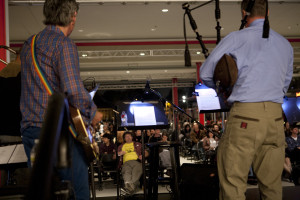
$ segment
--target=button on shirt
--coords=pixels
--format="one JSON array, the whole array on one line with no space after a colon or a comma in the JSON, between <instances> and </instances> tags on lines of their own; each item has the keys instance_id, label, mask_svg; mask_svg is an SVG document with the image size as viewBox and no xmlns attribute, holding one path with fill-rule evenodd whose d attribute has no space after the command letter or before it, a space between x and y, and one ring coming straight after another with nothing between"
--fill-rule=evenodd
<instances>
[{"instance_id":1,"label":"button on shirt","mask_svg":"<svg viewBox=\"0 0 300 200\"><path fill-rule=\"evenodd\" d=\"M211 53L200 69L200 76L205 85L212 88L215 88L215 84L213 80L213 76L216 65L220 58L225 54L231 55L236 61L238 69L238 78L228 99L228 102L260 102L269 101L277 103L283 103L283 99L284 95L287 91L292 78L293 70L293 49L288 41L283 37L271 29L270 30L269 38L262 38L262 32L264 19L257 19L251 23L249 27L239 31L232 32L223 39Z\"/></svg>"},{"instance_id":2,"label":"button on shirt","mask_svg":"<svg viewBox=\"0 0 300 200\"><path fill-rule=\"evenodd\" d=\"M96 107L89 94L84 87L80 77L79 64L79 59L76 45L70 38L66 37L58 27L49 25L36 36L36 51L37 61L54 91L66 93L69 103L80 110L83 120L86 125L90 124L96 112ZM21 131L30 126L41 127L47 107L49 96L34 68L32 60L31 49L32 36L24 43L21 55L21 82L22 84L20 105L22 116L21 127Z\"/></svg>"}]
</instances>

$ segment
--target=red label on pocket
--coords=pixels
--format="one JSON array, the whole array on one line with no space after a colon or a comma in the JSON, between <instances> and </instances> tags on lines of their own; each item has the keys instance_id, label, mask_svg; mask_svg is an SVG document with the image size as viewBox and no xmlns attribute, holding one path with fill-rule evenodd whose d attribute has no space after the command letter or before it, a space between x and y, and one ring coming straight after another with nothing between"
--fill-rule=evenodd
<instances>
[{"instance_id":1,"label":"red label on pocket","mask_svg":"<svg viewBox=\"0 0 300 200\"><path fill-rule=\"evenodd\" d=\"M242 128L246 129L247 127L247 123L243 122L241 124L241 128Z\"/></svg>"}]
</instances>

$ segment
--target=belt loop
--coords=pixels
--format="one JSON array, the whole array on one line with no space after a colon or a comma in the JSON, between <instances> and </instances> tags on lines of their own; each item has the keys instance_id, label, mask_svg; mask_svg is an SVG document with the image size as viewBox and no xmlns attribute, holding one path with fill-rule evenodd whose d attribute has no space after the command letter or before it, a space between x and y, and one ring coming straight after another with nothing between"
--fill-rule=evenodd
<instances>
[{"instance_id":1,"label":"belt loop","mask_svg":"<svg viewBox=\"0 0 300 200\"><path fill-rule=\"evenodd\" d=\"M264 110L267 111L267 102L263 102L264 106Z\"/></svg>"}]
</instances>

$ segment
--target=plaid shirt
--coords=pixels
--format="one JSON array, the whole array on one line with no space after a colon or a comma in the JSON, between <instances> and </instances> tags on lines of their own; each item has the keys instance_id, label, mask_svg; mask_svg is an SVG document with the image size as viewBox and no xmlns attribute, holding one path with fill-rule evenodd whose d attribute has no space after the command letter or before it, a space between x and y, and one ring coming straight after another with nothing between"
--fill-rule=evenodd
<instances>
[{"instance_id":1,"label":"plaid shirt","mask_svg":"<svg viewBox=\"0 0 300 200\"><path fill-rule=\"evenodd\" d=\"M84 87L80 77L79 59L76 45L70 38L66 37L58 27L49 25L36 36L36 51L37 61L54 91L65 93L70 104L79 109L86 125L90 124L96 112L96 107L89 94ZM24 43L21 55L21 95L20 106L22 115L21 128L21 132L29 126L42 127L42 125L48 102L49 96L34 68L31 52L31 43L33 36L32 36Z\"/></svg>"}]
</instances>

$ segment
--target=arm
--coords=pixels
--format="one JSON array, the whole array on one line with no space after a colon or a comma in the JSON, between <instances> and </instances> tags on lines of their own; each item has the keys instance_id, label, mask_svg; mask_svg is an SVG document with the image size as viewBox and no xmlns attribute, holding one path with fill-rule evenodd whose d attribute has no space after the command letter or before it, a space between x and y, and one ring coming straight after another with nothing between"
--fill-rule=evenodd
<instances>
[{"instance_id":1,"label":"arm","mask_svg":"<svg viewBox=\"0 0 300 200\"><path fill-rule=\"evenodd\" d=\"M210 142L208 138L205 138L203 142L203 147L205 150L206 151L210 149Z\"/></svg>"},{"instance_id":2,"label":"arm","mask_svg":"<svg viewBox=\"0 0 300 200\"><path fill-rule=\"evenodd\" d=\"M199 141L196 136L196 133L194 132L193 131L190 135L191 140L195 143L198 143Z\"/></svg>"},{"instance_id":3,"label":"arm","mask_svg":"<svg viewBox=\"0 0 300 200\"><path fill-rule=\"evenodd\" d=\"M60 88L62 88L63 92L67 94L68 100L70 104L79 109L82 115L84 121L86 125L92 124L92 120L96 114L97 107L92 100L89 94L85 89L80 77L79 64L78 54L76 46L71 40L66 38L60 48L62 50L59 52L58 65L59 66ZM99 113L97 116L98 117Z\"/></svg>"},{"instance_id":4,"label":"arm","mask_svg":"<svg viewBox=\"0 0 300 200\"><path fill-rule=\"evenodd\" d=\"M292 78L293 72L293 56L294 58L293 48L291 48L290 59L287 71L285 80L284 85L284 94L286 93L288 89Z\"/></svg>"}]
</instances>

